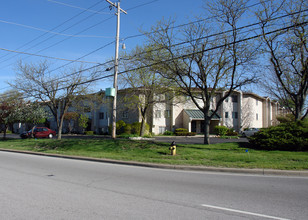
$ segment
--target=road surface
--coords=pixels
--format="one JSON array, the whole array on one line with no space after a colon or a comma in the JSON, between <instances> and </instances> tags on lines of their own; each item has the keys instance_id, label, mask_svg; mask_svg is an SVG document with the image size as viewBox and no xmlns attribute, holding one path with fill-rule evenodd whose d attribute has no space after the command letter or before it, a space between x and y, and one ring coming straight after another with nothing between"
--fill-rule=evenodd
<instances>
[{"instance_id":1,"label":"road surface","mask_svg":"<svg viewBox=\"0 0 308 220\"><path fill-rule=\"evenodd\" d=\"M216 173L179 171L147 168L48 157L5 152L0 152L0 209L0 219L134 219L256 219L307 219L308 213L308 178L300 177L282 177Z\"/></svg>"}]
</instances>

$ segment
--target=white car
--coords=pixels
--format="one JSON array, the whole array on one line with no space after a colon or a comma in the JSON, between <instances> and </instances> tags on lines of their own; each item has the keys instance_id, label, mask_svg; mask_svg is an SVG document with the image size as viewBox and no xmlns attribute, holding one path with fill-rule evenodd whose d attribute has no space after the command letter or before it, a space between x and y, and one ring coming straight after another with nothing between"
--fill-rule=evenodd
<instances>
[{"instance_id":1,"label":"white car","mask_svg":"<svg viewBox=\"0 0 308 220\"><path fill-rule=\"evenodd\" d=\"M243 137L244 136L249 137L253 135L259 131L259 129L257 128L249 128L245 130L242 132Z\"/></svg>"}]
</instances>

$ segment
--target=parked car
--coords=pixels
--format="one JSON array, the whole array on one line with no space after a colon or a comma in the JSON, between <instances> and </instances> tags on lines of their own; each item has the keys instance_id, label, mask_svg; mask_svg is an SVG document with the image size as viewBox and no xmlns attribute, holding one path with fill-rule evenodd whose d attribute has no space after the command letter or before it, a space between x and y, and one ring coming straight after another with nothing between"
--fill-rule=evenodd
<instances>
[{"instance_id":1,"label":"parked car","mask_svg":"<svg viewBox=\"0 0 308 220\"><path fill-rule=\"evenodd\" d=\"M246 130L242 131L242 135L248 137L252 136L253 135L259 131L259 129L257 128L247 128L249 129L244 129Z\"/></svg>"},{"instance_id":2,"label":"parked car","mask_svg":"<svg viewBox=\"0 0 308 220\"><path fill-rule=\"evenodd\" d=\"M50 129L46 127L35 127L33 131L33 137L36 138L54 138L52 137L56 136L56 132L55 131ZM32 131L32 129L28 131L21 134L20 137L24 139L27 138L31 137Z\"/></svg>"}]
</instances>

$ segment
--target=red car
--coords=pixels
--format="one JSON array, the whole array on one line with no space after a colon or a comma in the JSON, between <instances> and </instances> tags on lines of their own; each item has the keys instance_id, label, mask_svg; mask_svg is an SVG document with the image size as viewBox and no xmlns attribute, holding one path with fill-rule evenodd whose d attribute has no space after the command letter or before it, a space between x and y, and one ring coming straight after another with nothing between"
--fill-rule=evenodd
<instances>
[{"instance_id":1,"label":"red car","mask_svg":"<svg viewBox=\"0 0 308 220\"><path fill-rule=\"evenodd\" d=\"M56 136L56 132L55 131L50 129L46 127L35 127L33 131L33 137L36 138L54 138L52 137ZM27 138L31 137L32 129L27 132L25 132L20 135L22 139L23 138Z\"/></svg>"}]
</instances>

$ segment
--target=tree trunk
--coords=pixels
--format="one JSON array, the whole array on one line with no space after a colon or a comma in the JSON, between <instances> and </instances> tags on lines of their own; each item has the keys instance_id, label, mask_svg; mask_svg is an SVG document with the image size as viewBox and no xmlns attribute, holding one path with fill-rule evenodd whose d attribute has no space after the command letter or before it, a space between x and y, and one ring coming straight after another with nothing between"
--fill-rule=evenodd
<instances>
[{"instance_id":1,"label":"tree trunk","mask_svg":"<svg viewBox=\"0 0 308 220\"><path fill-rule=\"evenodd\" d=\"M145 126L145 121L143 116L142 118L141 124L140 135L141 137L145 135L145 129L146 131Z\"/></svg>"},{"instance_id":2,"label":"tree trunk","mask_svg":"<svg viewBox=\"0 0 308 220\"><path fill-rule=\"evenodd\" d=\"M63 114L60 119L60 123L58 129L58 135L57 139L60 140L61 140L62 134L62 130L64 118L64 114Z\"/></svg>"},{"instance_id":3,"label":"tree trunk","mask_svg":"<svg viewBox=\"0 0 308 220\"><path fill-rule=\"evenodd\" d=\"M5 125L5 127L3 135L3 139L6 139L6 135L8 127L8 125Z\"/></svg>"},{"instance_id":4,"label":"tree trunk","mask_svg":"<svg viewBox=\"0 0 308 220\"><path fill-rule=\"evenodd\" d=\"M209 133L210 123L210 119L206 118L205 117L204 126L204 144L208 145L210 144Z\"/></svg>"}]
</instances>

